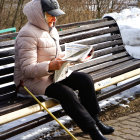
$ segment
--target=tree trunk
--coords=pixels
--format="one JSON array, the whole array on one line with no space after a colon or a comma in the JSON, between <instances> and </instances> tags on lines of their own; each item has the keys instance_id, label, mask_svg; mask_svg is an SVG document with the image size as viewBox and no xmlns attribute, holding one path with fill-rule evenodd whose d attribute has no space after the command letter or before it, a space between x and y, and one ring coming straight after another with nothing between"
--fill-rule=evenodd
<instances>
[{"instance_id":1,"label":"tree trunk","mask_svg":"<svg viewBox=\"0 0 140 140\"><path fill-rule=\"evenodd\" d=\"M20 6L20 5L22 1L23 0L18 0L18 2L15 14L13 19L12 26L13 27L15 26L16 18L17 20L18 13Z\"/></svg>"}]
</instances>

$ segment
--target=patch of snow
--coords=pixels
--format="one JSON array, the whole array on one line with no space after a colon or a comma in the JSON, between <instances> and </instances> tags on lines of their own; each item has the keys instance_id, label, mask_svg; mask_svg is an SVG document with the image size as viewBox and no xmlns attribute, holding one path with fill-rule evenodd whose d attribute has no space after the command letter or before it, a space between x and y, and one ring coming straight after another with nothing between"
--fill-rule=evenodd
<instances>
[{"instance_id":1,"label":"patch of snow","mask_svg":"<svg viewBox=\"0 0 140 140\"><path fill-rule=\"evenodd\" d=\"M109 13L104 15L103 18L108 17L110 17L114 19L117 23L119 27L123 41L123 42L125 45L125 47L127 51L131 56L135 58L140 59L140 9L138 8L132 8L128 9L125 9L123 10L119 13L115 12L113 13Z\"/></svg>"},{"instance_id":2,"label":"patch of snow","mask_svg":"<svg viewBox=\"0 0 140 140\"><path fill-rule=\"evenodd\" d=\"M53 133L53 137L57 135L58 136L66 132L62 129L61 131L57 131L59 127L60 127L58 123L54 120L55 121L52 121L48 123L42 125L35 128L22 133L8 139L6 140L34 140L40 137L45 135L45 139L47 136L47 140L51 139L52 136L49 134L52 132L56 132L54 133ZM60 118L59 117L59 121L63 124L65 125L66 123L70 123L71 119L69 116L64 116ZM69 129L67 130L71 131L74 129L72 127ZM48 136L47 134L48 132Z\"/></svg>"},{"instance_id":3,"label":"patch of snow","mask_svg":"<svg viewBox=\"0 0 140 140\"><path fill-rule=\"evenodd\" d=\"M126 108L128 107L129 109L129 105L119 104L119 106Z\"/></svg>"}]
</instances>

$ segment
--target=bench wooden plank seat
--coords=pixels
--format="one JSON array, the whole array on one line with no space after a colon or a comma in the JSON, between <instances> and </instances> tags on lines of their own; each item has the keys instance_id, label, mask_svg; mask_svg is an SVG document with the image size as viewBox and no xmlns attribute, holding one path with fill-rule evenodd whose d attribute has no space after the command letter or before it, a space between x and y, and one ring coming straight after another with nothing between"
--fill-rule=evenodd
<instances>
[{"instance_id":1,"label":"bench wooden plank seat","mask_svg":"<svg viewBox=\"0 0 140 140\"><path fill-rule=\"evenodd\" d=\"M64 43L74 42L82 44L91 45L94 47L95 53L93 59L89 61L84 63L80 63L70 66L70 69L87 73L91 75L95 83L95 88L97 91L98 96L98 100L102 100L118 93L134 86L140 84L140 78L135 79L121 86L117 86L114 88L104 93L100 94L100 90L108 85L100 87L100 83L104 80L109 79L115 80L116 81L112 84L116 84L120 81L116 79L120 76L124 77L124 80L135 76L140 74L140 60L135 59L130 56L126 51L120 34L119 29L115 21L111 19L101 19L97 20L93 20L81 22L73 23L62 25L57 26L58 30L63 30L59 31L60 39L60 44L63 51L64 49ZM10 122L12 118L6 120L1 118L10 117L10 113L14 113L18 115L14 119L14 120L42 110L32 98L25 98L17 96L15 90L15 86L13 81L14 61L14 45L15 41L10 38L16 37L18 33L12 33L4 35L0 35L0 40L2 40L0 43L0 109L0 125ZM5 139L11 137L20 133L28 130L52 120L52 119L48 114L33 120L22 124L4 131L0 133L0 139ZM51 107L59 103L50 99L46 101L41 97L38 97L41 102L45 102L46 107ZM36 110L31 109L31 112L27 112L21 116L18 112L22 111L27 109L25 108L32 108L35 104ZM54 116L55 115L59 117L65 114L61 108L59 111L54 112ZM10 40L7 40L8 37Z\"/></svg>"}]
</instances>

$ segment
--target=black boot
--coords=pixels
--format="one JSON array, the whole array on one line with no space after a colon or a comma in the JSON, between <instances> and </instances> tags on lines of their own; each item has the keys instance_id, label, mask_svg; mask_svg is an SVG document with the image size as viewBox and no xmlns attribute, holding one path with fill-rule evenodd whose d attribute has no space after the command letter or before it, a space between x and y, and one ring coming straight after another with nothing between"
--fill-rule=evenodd
<instances>
[{"instance_id":1,"label":"black boot","mask_svg":"<svg viewBox=\"0 0 140 140\"><path fill-rule=\"evenodd\" d=\"M89 134L92 139L93 140L107 140L102 134L96 125L94 125L93 128L89 133Z\"/></svg>"},{"instance_id":2,"label":"black boot","mask_svg":"<svg viewBox=\"0 0 140 140\"><path fill-rule=\"evenodd\" d=\"M110 134L114 132L114 128L110 126L108 126L104 124L99 120L97 115L95 116L94 117L95 122L96 120L96 124L99 129L102 133L103 134L105 135Z\"/></svg>"},{"instance_id":3,"label":"black boot","mask_svg":"<svg viewBox=\"0 0 140 140\"><path fill-rule=\"evenodd\" d=\"M108 126L104 124L100 121L96 123L96 124L102 133L106 135L109 134L110 134L114 132L114 128L110 126Z\"/></svg>"}]
</instances>

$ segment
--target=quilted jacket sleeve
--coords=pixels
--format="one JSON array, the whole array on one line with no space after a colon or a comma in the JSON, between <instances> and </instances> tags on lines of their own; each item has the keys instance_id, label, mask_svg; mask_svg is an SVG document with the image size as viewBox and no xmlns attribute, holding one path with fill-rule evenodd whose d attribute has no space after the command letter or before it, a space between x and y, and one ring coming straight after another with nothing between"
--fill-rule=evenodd
<instances>
[{"instance_id":1,"label":"quilted jacket sleeve","mask_svg":"<svg viewBox=\"0 0 140 140\"><path fill-rule=\"evenodd\" d=\"M38 63L37 60L37 38L29 36L24 37L24 36L21 37L19 37L16 43L18 44L16 50L18 55L17 59L18 59L22 74L25 76L23 77L30 78L36 78L41 77L52 74L48 72L49 66L50 61L45 61Z\"/></svg>"}]
</instances>

